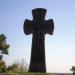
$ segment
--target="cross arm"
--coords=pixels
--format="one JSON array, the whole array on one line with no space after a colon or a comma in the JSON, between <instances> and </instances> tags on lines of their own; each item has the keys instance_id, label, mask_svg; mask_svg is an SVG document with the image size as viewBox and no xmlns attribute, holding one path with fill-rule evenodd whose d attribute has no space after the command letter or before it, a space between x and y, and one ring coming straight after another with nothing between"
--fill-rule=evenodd
<instances>
[{"instance_id":1,"label":"cross arm","mask_svg":"<svg viewBox=\"0 0 75 75\"><path fill-rule=\"evenodd\" d=\"M45 33L52 35L53 35L54 27L54 23L53 19L50 19L45 21L44 29Z\"/></svg>"},{"instance_id":2,"label":"cross arm","mask_svg":"<svg viewBox=\"0 0 75 75\"><path fill-rule=\"evenodd\" d=\"M23 28L25 34L28 35L32 33L32 21L27 19L24 21L24 25Z\"/></svg>"}]
</instances>

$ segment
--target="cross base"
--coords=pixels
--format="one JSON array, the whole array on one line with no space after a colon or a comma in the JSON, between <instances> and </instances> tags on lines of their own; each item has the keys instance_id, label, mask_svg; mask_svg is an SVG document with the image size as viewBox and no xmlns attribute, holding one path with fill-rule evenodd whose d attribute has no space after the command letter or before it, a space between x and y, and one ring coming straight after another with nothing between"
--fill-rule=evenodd
<instances>
[{"instance_id":1,"label":"cross base","mask_svg":"<svg viewBox=\"0 0 75 75\"><path fill-rule=\"evenodd\" d=\"M46 68L45 63L41 62L32 62L31 64L30 62L29 71L30 72L40 72L45 73L46 72Z\"/></svg>"}]
</instances>

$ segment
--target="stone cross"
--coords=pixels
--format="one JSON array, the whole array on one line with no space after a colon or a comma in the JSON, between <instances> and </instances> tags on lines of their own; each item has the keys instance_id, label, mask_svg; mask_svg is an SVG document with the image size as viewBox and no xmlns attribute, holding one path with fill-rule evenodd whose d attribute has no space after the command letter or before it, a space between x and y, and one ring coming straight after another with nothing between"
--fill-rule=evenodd
<instances>
[{"instance_id":1,"label":"stone cross","mask_svg":"<svg viewBox=\"0 0 75 75\"><path fill-rule=\"evenodd\" d=\"M48 11L46 9L42 8L36 8L38 9L34 9L32 10L33 20L30 20L26 19L24 23L24 32L26 35L33 34L32 43L31 54L31 58L29 68L29 72L44 72L42 73L46 72L46 68L45 57L45 43L44 42L45 38L45 34L49 34L52 35L54 30L54 24L53 19L45 20L46 11Z\"/></svg>"}]
</instances>

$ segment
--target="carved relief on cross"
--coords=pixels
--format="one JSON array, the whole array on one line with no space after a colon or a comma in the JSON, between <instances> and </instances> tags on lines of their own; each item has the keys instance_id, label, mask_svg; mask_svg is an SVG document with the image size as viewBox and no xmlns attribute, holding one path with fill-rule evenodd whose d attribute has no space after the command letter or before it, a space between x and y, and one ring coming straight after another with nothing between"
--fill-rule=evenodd
<instances>
[{"instance_id":1,"label":"carved relief on cross","mask_svg":"<svg viewBox=\"0 0 75 75\"><path fill-rule=\"evenodd\" d=\"M26 19L24 23L24 33L27 35L31 34L35 35L33 34L37 32L37 34L40 30L42 33L40 34L47 34L45 33L52 35L54 30L54 24L53 19L45 20L46 11L48 10L42 8L39 8L32 10L33 20L30 20ZM37 30L37 31L36 32L36 30Z\"/></svg>"}]
</instances>

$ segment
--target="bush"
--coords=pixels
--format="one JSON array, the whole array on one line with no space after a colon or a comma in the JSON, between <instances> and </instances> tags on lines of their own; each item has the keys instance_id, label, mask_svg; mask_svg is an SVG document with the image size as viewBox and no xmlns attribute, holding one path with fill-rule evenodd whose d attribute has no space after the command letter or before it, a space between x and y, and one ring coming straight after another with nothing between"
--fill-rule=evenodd
<instances>
[{"instance_id":1,"label":"bush","mask_svg":"<svg viewBox=\"0 0 75 75\"><path fill-rule=\"evenodd\" d=\"M2 60L0 60L0 73L5 73L6 71L6 66L4 61Z\"/></svg>"},{"instance_id":2,"label":"bush","mask_svg":"<svg viewBox=\"0 0 75 75\"><path fill-rule=\"evenodd\" d=\"M23 59L22 62L17 62L7 67L7 72L16 73L23 73L27 72L28 68L27 69L27 65L24 61Z\"/></svg>"}]
</instances>

